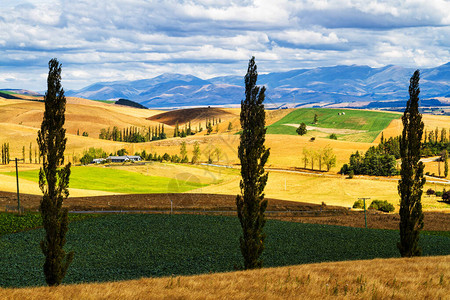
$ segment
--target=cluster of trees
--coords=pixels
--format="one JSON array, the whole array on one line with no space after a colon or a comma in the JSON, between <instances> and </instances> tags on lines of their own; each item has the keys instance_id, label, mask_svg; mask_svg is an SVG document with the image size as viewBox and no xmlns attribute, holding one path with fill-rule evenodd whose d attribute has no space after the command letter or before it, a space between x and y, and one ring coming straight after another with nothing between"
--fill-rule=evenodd
<instances>
[{"instance_id":1,"label":"cluster of trees","mask_svg":"<svg viewBox=\"0 0 450 300\"><path fill-rule=\"evenodd\" d=\"M447 192L445 188L441 191L436 191L430 188L426 191L426 194L430 196L430 195L434 195L437 197L442 197L442 200L447 203L450 203L450 190L448 191Z\"/></svg>"},{"instance_id":2,"label":"cluster of trees","mask_svg":"<svg viewBox=\"0 0 450 300\"><path fill-rule=\"evenodd\" d=\"M385 140L382 132L381 141L377 146L373 146L368 149L366 153L357 151L350 156L349 164L344 164L340 171L341 174L352 175L392 176L400 174L398 172L396 159L400 158L400 137L391 137Z\"/></svg>"},{"instance_id":3,"label":"cluster of trees","mask_svg":"<svg viewBox=\"0 0 450 300\"><path fill-rule=\"evenodd\" d=\"M385 200L384 201L380 200L373 200L368 208L368 209L372 209L381 211L386 212L393 212L395 209L394 205ZM354 202L353 207L354 208L364 209L364 203L362 199L361 199Z\"/></svg>"},{"instance_id":4,"label":"cluster of trees","mask_svg":"<svg viewBox=\"0 0 450 300\"><path fill-rule=\"evenodd\" d=\"M82 136L88 137L89 136L88 132L84 131L82 132ZM77 129L77 130L77 134L79 137L80 133L79 129Z\"/></svg>"},{"instance_id":5,"label":"cluster of trees","mask_svg":"<svg viewBox=\"0 0 450 300\"><path fill-rule=\"evenodd\" d=\"M82 158L80 159L80 163L84 165L91 163L92 160L96 158L105 158L107 157L107 153L101 148L96 148L92 147L87 150L84 151L83 154Z\"/></svg>"},{"instance_id":6,"label":"cluster of trees","mask_svg":"<svg viewBox=\"0 0 450 300\"><path fill-rule=\"evenodd\" d=\"M187 136L194 135L198 132L202 132L203 130L201 123L198 124L198 128L195 132L191 126L191 122L189 121L188 123L183 126L185 127L180 129L180 127L177 121L175 126L174 133L173 137L182 137L182 138ZM218 132L219 130L218 124L222 123L221 118L215 119L217 118L210 118L212 119L207 118L205 122L205 126L207 133L207 135L210 135L213 131ZM232 129L231 121L228 126L228 130ZM215 125L215 130L214 128Z\"/></svg>"},{"instance_id":7,"label":"cluster of trees","mask_svg":"<svg viewBox=\"0 0 450 300\"><path fill-rule=\"evenodd\" d=\"M380 151L376 147L372 147L365 153L357 151L350 156L349 164L344 164L340 171L341 174L352 175L361 175L384 176L393 176L398 174L398 171L396 167L396 161L395 156Z\"/></svg>"},{"instance_id":8,"label":"cluster of trees","mask_svg":"<svg viewBox=\"0 0 450 300\"><path fill-rule=\"evenodd\" d=\"M220 118L218 119L217 119L213 117L212 119L206 119L205 126L207 131L207 135L209 135L211 134L213 130L213 126L215 126L215 132L218 132L219 130L218 124L222 122ZM229 126L230 128L230 123L229 122ZM230 130L232 129L228 129Z\"/></svg>"},{"instance_id":9,"label":"cluster of trees","mask_svg":"<svg viewBox=\"0 0 450 300\"><path fill-rule=\"evenodd\" d=\"M156 153L147 153L145 149L141 152L136 152L135 155L140 155L143 160L152 161L157 161L161 162L166 161L176 163L188 163L189 161L187 153L186 144L187 143L183 142L180 147L180 155L176 154L172 155L165 153L163 155L159 155L155 152ZM197 163L200 159L201 152L199 143L195 142L193 146L192 156L191 163Z\"/></svg>"},{"instance_id":10,"label":"cluster of trees","mask_svg":"<svg viewBox=\"0 0 450 300\"><path fill-rule=\"evenodd\" d=\"M179 125L177 120L174 131L174 137L180 137L182 138L187 136L194 135L196 132L193 131L191 127L191 123L190 120L188 124L185 124L184 128L180 129L182 130L180 131ZM199 125L199 132L201 128L201 125Z\"/></svg>"},{"instance_id":11,"label":"cluster of trees","mask_svg":"<svg viewBox=\"0 0 450 300\"><path fill-rule=\"evenodd\" d=\"M437 127L434 131L431 131L427 134L425 131L424 136L425 136L421 146L421 154L426 157L431 156L441 155L444 150L450 151L450 146L449 139L447 135L447 131L445 128L441 128L440 135Z\"/></svg>"},{"instance_id":12,"label":"cluster of trees","mask_svg":"<svg viewBox=\"0 0 450 300\"><path fill-rule=\"evenodd\" d=\"M318 164L318 170L321 171L322 169L322 165L325 165L327 172L336 165L336 155L334 154L333 150L329 145L323 149L319 150L312 150L304 148L303 151L303 156L302 160L304 164L304 168L306 169L308 164L311 164L311 170L314 170L315 162L319 163Z\"/></svg>"},{"instance_id":13,"label":"cluster of trees","mask_svg":"<svg viewBox=\"0 0 450 300\"><path fill-rule=\"evenodd\" d=\"M138 143L151 141L165 139L167 138L166 134L164 130L164 124L160 124L157 126L150 126L147 128L142 128L142 129L132 126L125 128L121 130L115 126L113 128L101 129L100 131L99 138L101 139L133 143Z\"/></svg>"},{"instance_id":14,"label":"cluster of trees","mask_svg":"<svg viewBox=\"0 0 450 300\"><path fill-rule=\"evenodd\" d=\"M424 130L423 139L423 143L433 143L431 144L440 143L448 143L448 142L450 138L450 129L449 131L449 135L447 135L447 131L444 127L439 131L438 127L436 127L434 131L432 129L428 134L426 130Z\"/></svg>"},{"instance_id":15,"label":"cluster of trees","mask_svg":"<svg viewBox=\"0 0 450 300\"><path fill-rule=\"evenodd\" d=\"M3 143L1 147L1 164L9 164L11 160L10 155L10 144L8 143ZM39 156L36 148L35 147L33 151L32 143L30 143L28 153L28 161L30 164L33 163L33 157L34 159L34 163L40 163L41 161L41 157ZM26 148L24 145L22 148L22 158L23 163L27 163Z\"/></svg>"},{"instance_id":16,"label":"cluster of trees","mask_svg":"<svg viewBox=\"0 0 450 300\"><path fill-rule=\"evenodd\" d=\"M2 153L1 160L2 164L9 164L10 160L10 147L9 143L5 143L3 144L2 145Z\"/></svg>"},{"instance_id":17,"label":"cluster of trees","mask_svg":"<svg viewBox=\"0 0 450 300\"><path fill-rule=\"evenodd\" d=\"M432 156L443 155L445 150L450 151L450 145L449 140L447 137L447 131L445 128L441 128L440 135L438 135L439 131L437 127L435 130L427 133L425 130L423 140L420 145L421 149L421 157L427 157ZM400 158L400 136L396 137L392 137L387 140L383 138L383 132L382 134L380 143L377 147L385 152L395 156L397 159ZM435 138L436 136L440 136L440 139Z\"/></svg>"}]
</instances>

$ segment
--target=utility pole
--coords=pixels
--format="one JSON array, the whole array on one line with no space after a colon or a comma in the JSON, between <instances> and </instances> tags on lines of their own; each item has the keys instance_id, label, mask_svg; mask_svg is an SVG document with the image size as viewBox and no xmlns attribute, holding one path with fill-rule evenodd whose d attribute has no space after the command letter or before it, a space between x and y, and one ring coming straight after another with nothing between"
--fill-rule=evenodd
<instances>
[{"instance_id":1,"label":"utility pole","mask_svg":"<svg viewBox=\"0 0 450 300\"><path fill-rule=\"evenodd\" d=\"M366 199L369 200L370 198L371 197L367 197L363 198L358 198L358 200L363 200L364 209L365 225L366 230L367 228L367 221L366 206Z\"/></svg>"}]
</instances>

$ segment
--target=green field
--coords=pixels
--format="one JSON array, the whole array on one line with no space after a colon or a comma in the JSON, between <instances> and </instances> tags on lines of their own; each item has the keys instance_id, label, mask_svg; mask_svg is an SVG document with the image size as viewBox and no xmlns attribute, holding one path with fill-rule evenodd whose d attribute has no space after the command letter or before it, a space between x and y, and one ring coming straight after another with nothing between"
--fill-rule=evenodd
<instances>
[{"instance_id":1,"label":"green field","mask_svg":"<svg viewBox=\"0 0 450 300\"><path fill-rule=\"evenodd\" d=\"M187 181L158 176L149 176L134 172L103 167L76 166L71 168L71 173L69 187L72 188L132 194L149 193L160 193L183 192L202 187L207 185L197 182ZM38 182L39 170L31 170L27 171L19 172L19 177L25 179ZM15 172L3 173L7 175L15 176Z\"/></svg>"},{"instance_id":2,"label":"green field","mask_svg":"<svg viewBox=\"0 0 450 300\"><path fill-rule=\"evenodd\" d=\"M66 250L75 250L75 258L63 283L123 280L146 277L233 271L235 266L242 263L238 239L241 234L239 222L236 217L185 215L154 215L146 214L122 215L107 215L70 223L67 238ZM399 257L396 243L399 238L398 231L380 230L296 223L268 220L265 229L267 236L265 250L263 254L264 266L281 266L319 262L378 258ZM42 228L18 233L3 235L0 241L0 287L45 285L42 269L43 258L38 244L44 234ZM450 237L422 234L421 241L424 255L450 255Z\"/></svg>"},{"instance_id":3,"label":"green field","mask_svg":"<svg viewBox=\"0 0 450 300\"><path fill-rule=\"evenodd\" d=\"M17 93L9 91L0 90L0 93L11 95L17 94Z\"/></svg>"},{"instance_id":4,"label":"green field","mask_svg":"<svg viewBox=\"0 0 450 300\"><path fill-rule=\"evenodd\" d=\"M338 140L342 140L360 142L372 142L383 129L387 127L392 120L400 118L400 115L396 114L381 112L357 110L331 109L317 108L306 108L294 110L283 118L272 125L268 126L267 131L268 134L282 134L297 135L295 127L283 124L299 124L303 122L308 126L312 126L321 128L342 129L347 129L365 132L343 133L336 133ZM318 130L312 130L307 132L307 136L317 136ZM318 124L313 124L314 114L318 114ZM345 111L345 115L339 115L337 114Z\"/></svg>"}]
</instances>

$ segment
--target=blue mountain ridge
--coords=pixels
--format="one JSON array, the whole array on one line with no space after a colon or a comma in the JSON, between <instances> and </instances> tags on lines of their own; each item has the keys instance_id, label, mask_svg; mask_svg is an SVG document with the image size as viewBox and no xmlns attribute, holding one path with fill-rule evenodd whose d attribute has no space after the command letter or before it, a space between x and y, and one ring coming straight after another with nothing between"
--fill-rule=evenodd
<instances>
[{"instance_id":1,"label":"blue mountain ridge","mask_svg":"<svg viewBox=\"0 0 450 300\"><path fill-rule=\"evenodd\" d=\"M320 67L312 69L299 69L282 72L276 72L259 75L257 84L267 86L266 101L273 104L293 103L297 106L308 103L329 102L327 103L358 102L364 101L374 102L392 100L403 100L408 98L409 79L415 69L392 65L376 68L354 65L348 66L343 65L328 67ZM244 95L244 76L223 76L207 79L203 79L190 75L174 74L166 73L153 78L133 81L98 82L76 91L66 91L66 95L99 100L108 100L124 98L137 102L147 107L171 107L239 104ZM444 97L450 95L450 62L437 67L421 70L421 98Z\"/></svg>"}]
</instances>

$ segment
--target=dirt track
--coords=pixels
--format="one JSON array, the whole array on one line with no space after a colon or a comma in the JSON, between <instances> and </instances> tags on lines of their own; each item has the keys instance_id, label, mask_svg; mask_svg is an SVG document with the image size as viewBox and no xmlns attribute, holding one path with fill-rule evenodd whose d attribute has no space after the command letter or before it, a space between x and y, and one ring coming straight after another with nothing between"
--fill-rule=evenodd
<instances>
[{"instance_id":1,"label":"dirt track","mask_svg":"<svg viewBox=\"0 0 450 300\"><path fill-rule=\"evenodd\" d=\"M69 198L63 205L73 211L99 211L103 210L112 211L143 211L147 210L158 211L166 211L170 210L172 200L173 208L176 213L182 213L187 211L191 213L235 215L235 196L231 195L199 194L141 194ZM364 227L364 215L362 211L350 211L343 207L321 205L272 199L268 199L269 203L266 215L270 218L288 221L358 227ZM398 229L399 219L399 214L387 214L369 210L367 218L369 228L388 229ZM425 230L450 231L450 214L437 212L425 212ZM21 204L26 210L37 210L41 197L36 195L20 194ZM0 192L0 210L4 210L7 205L17 205L16 193Z\"/></svg>"}]
</instances>

